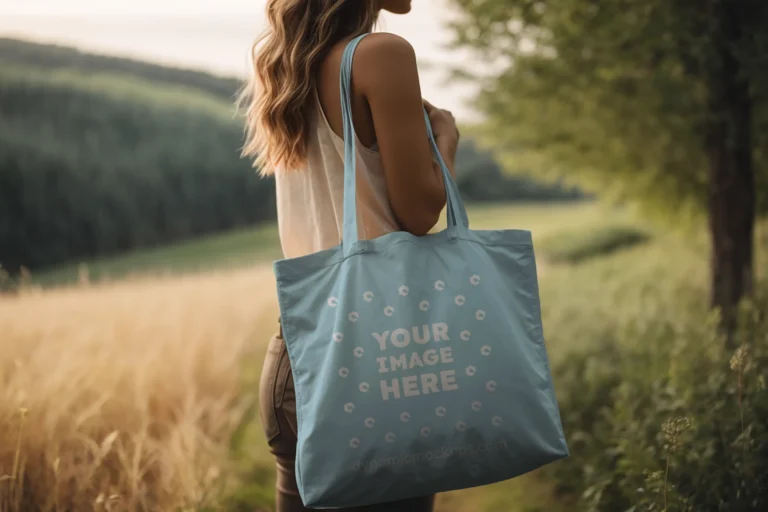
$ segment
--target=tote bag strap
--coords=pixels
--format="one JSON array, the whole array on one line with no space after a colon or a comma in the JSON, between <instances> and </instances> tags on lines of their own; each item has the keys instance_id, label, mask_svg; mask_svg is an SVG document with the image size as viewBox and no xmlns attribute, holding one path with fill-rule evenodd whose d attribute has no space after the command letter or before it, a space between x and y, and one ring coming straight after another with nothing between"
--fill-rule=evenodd
<instances>
[{"instance_id":1,"label":"tote bag strap","mask_svg":"<svg viewBox=\"0 0 768 512\"><path fill-rule=\"evenodd\" d=\"M351 94L352 66L354 53L359 43L367 34L363 34L352 40L345 49L342 59L340 74L342 115L343 121L343 134L345 150L343 216L344 214L342 247L345 256L352 254L358 241L356 186L356 168L357 154L355 128L352 117ZM423 111L427 128L427 133L433 154L437 161L442 171L446 191L448 230L451 235L455 237L459 232L467 230L469 225L466 211L460 196L458 188L438 149L426 110Z\"/></svg>"}]
</instances>

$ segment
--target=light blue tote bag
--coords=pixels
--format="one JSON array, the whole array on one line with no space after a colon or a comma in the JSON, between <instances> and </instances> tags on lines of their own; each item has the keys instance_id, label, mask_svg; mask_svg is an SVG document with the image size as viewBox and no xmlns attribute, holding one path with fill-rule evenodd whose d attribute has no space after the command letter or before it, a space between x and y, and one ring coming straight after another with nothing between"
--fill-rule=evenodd
<instances>
[{"instance_id":1,"label":"light blue tote bag","mask_svg":"<svg viewBox=\"0 0 768 512\"><path fill-rule=\"evenodd\" d=\"M356 152L350 100L351 64L359 38L350 43L343 56L341 84L345 148L344 213L343 240L340 246L310 255L274 263L283 330L295 382L298 421L297 482L304 505L313 508L338 508L381 503L487 484L515 477L568 455L543 339L532 237L529 231L472 231L456 185L439 154L430 129L429 139L443 172L447 195L448 229L421 238L399 231L368 241L358 240L355 182Z\"/></svg>"}]
</instances>

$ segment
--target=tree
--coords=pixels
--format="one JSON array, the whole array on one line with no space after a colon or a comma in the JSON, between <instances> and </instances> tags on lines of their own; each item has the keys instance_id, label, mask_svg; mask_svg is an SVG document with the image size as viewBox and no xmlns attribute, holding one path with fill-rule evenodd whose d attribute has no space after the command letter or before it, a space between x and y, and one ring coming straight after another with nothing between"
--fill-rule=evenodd
<instances>
[{"instance_id":1,"label":"tree","mask_svg":"<svg viewBox=\"0 0 768 512\"><path fill-rule=\"evenodd\" d=\"M722 311L727 327L734 321L735 305L752 291L754 223L758 209L765 213L768 178L768 135L764 129L768 121L768 2L761 0L557 0L452 0L459 14L453 26L457 45L474 49L493 72L485 76L477 104L486 117L483 136L496 147L515 149L514 165L564 177L605 196L641 202L645 207L661 208L682 218L690 218L703 211L708 214L712 248L711 303Z\"/></svg>"}]
</instances>

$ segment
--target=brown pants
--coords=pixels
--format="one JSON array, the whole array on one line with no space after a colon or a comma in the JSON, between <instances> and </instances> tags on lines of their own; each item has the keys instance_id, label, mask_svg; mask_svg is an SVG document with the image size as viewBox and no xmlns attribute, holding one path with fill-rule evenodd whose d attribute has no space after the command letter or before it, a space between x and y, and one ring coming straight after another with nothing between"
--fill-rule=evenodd
<instances>
[{"instance_id":1,"label":"brown pants","mask_svg":"<svg viewBox=\"0 0 768 512\"><path fill-rule=\"evenodd\" d=\"M270 342L263 369L260 385L260 415L271 452L277 459L277 481L276 512L302 512L310 510L304 506L298 491L295 475L295 463L297 443L297 427L295 393L290 364L281 331ZM419 498L379 505L343 509L342 512L432 512L434 504L434 496Z\"/></svg>"}]
</instances>

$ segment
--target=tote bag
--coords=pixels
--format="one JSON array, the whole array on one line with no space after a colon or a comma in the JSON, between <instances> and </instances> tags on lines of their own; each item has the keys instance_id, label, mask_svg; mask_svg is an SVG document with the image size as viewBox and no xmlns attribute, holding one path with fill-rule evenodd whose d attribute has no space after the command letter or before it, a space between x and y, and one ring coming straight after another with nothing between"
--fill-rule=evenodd
<instances>
[{"instance_id":1,"label":"tote bag","mask_svg":"<svg viewBox=\"0 0 768 512\"><path fill-rule=\"evenodd\" d=\"M301 257L274 263L283 331L295 383L298 429L298 441L295 471L299 492L307 508L337 508L375 504L486 484L515 477L568 455L543 339L536 269L530 231L471 231L457 187L438 151L430 128L427 135L444 177L447 199L447 230L421 237L404 232L390 233L373 240L358 240L356 205L356 149L350 97L351 65L358 38L347 46L341 66L341 90L345 148L343 241L338 247Z\"/></svg>"}]
</instances>

